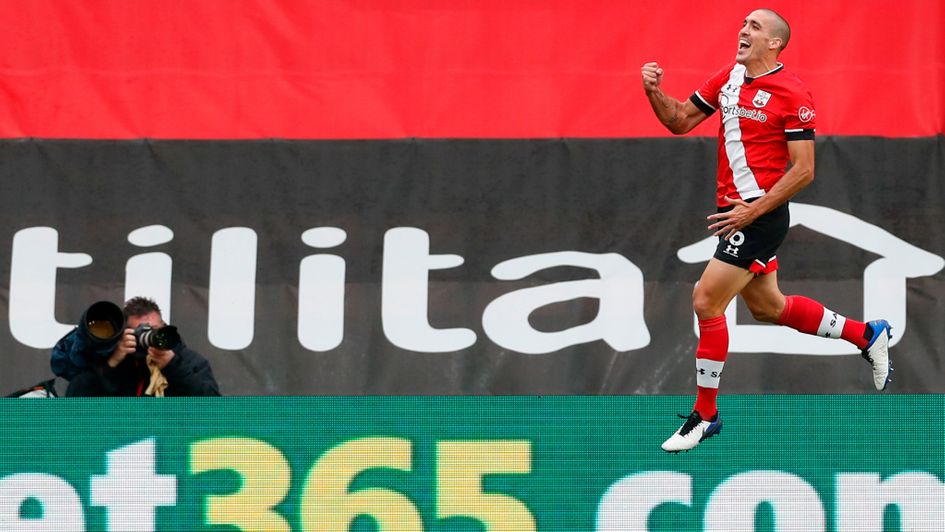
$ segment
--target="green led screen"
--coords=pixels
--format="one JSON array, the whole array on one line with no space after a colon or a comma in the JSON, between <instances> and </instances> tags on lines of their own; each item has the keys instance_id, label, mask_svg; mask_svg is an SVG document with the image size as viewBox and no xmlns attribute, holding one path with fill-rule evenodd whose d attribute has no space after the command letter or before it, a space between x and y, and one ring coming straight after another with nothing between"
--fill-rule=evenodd
<instances>
[{"instance_id":1,"label":"green led screen","mask_svg":"<svg viewBox=\"0 0 945 532\"><path fill-rule=\"evenodd\" d=\"M178 399L7 399L0 401L0 531L395 531L802 531L871 532L945 529L943 396L845 395L841 396L726 396L721 401L724 424L722 434L681 455L664 454L659 447L691 406L691 397L301 397Z\"/></svg>"}]
</instances>

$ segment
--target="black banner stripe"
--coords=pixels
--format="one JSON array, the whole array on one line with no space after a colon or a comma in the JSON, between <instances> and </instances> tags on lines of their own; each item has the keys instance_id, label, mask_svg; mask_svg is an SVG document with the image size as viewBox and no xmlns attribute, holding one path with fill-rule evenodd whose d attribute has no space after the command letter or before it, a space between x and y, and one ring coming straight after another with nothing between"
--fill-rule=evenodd
<instances>
[{"instance_id":1,"label":"black banner stripe","mask_svg":"<svg viewBox=\"0 0 945 532\"><path fill-rule=\"evenodd\" d=\"M15 390L50 377L46 341L73 325L87 305L102 298L121 303L128 280L169 289L169 322L178 325L188 345L210 358L224 394L685 394L694 391L692 362L696 339L688 300L703 265L680 257L699 254L688 247L709 237L705 216L714 210L714 139L624 139L618 140L186 141L0 141L0 241L7 251L0 262L0 314L6 325L0 332L0 389ZM860 319L871 302L863 272L890 253L880 266L904 292L883 309L903 306L908 323L898 323L896 392L945 392L945 331L941 326L945 277L933 258L945 256L945 189L941 185L945 147L942 137L917 139L829 138L818 139L817 180L795 198L795 226L778 254L782 290L816 298L832 310ZM859 393L871 390L868 367L857 357L738 352L736 332L722 390L734 393ZM754 325L745 307L738 308L736 325ZM829 235L852 226L848 242ZM343 289L342 320L332 303ZM630 331L644 322L649 339ZM560 332L584 326L587 337ZM600 325L617 315L622 327ZM515 309L515 297L522 297L527 312ZM170 261L169 278L157 265Z\"/></svg>"}]
</instances>

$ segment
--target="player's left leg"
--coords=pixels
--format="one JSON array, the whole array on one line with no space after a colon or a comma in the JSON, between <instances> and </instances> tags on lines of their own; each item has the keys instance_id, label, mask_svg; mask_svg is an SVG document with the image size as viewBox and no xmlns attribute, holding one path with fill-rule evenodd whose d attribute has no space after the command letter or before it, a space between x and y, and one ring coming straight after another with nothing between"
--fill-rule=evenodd
<instances>
[{"instance_id":1,"label":"player's left leg","mask_svg":"<svg viewBox=\"0 0 945 532\"><path fill-rule=\"evenodd\" d=\"M760 275L746 285L741 294L753 316L756 320L787 326L804 333L829 338L840 338L857 346L873 368L874 385L880 390L884 389L889 381L890 363L888 353L888 343L891 328L886 320L877 320L867 323L854 320L832 311L813 299L797 295L784 296L777 285L777 272L773 270L769 273Z\"/></svg>"}]
</instances>

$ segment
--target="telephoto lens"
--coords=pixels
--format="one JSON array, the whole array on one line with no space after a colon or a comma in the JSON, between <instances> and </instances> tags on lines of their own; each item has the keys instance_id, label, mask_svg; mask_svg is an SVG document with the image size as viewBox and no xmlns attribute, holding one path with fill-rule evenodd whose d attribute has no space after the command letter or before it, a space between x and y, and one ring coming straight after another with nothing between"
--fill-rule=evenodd
<instances>
[{"instance_id":1,"label":"telephoto lens","mask_svg":"<svg viewBox=\"0 0 945 532\"><path fill-rule=\"evenodd\" d=\"M110 354L120 339L124 329L124 317L121 308L115 304L108 301L99 301L89 306L80 319L78 326L79 331L87 340L93 350L104 355Z\"/></svg>"}]
</instances>

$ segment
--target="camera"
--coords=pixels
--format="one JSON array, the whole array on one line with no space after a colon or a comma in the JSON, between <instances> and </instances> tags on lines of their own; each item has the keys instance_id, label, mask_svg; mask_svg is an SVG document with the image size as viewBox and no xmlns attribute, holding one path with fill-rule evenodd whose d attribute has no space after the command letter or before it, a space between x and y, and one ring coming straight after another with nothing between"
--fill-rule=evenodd
<instances>
[{"instance_id":1,"label":"camera","mask_svg":"<svg viewBox=\"0 0 945 532\"><path fill-rule=\"evenodd\" d=\"M91 365L100 364L110 357L122 339L127 326L123 310L117 305L108 301L98 301L87 308L83 313L76 327L60 339L53 348L50 365L56 375L70 380L76 375ZM149 346L164 350L171 349L182 340L175 326L155 328L147 324L140 324L133 332L136 339L136 350L132 356L142 358L146 356Z\"/></svg>"},{"instance_id":2,"label":"camera","mask_svg":"<svg viewBox=\"0 0 945 532\"><path fill-rule=\"evenodd\" d=\"M113 303L106 301L100 301L93 304L82 314L77 329L81 340L79 344L83 351L87 349L103 357L107 357L113 350L118 343L123 333L125 321L122 309Z\"/></svg>"},{"instance_id":3,"label":"camera","mask_svg":"<svg viewBox=\"0 0 945 532\"><path fill-rule=\"evenodd\" d=\"M79 332L88 348L100 356L105 357L109 356L117 345L124 331L126 324L122 310L116 304L106 301L100 301L90 306L84 313L79 323ZM167 326L156 328L148 324L140 324L134 330L137 346L136 355L142 356L146 354L149 347L154 347L158 349L169 349L182 340L175 326Z\"/></svg>"},{"instance_id":4,"label":"camera","mask_svg":"<svg viewBox=\"0 0 945 532\"><path fill-rule=\"evenodd\" d=\"M148 324L140 324L134 330L134 335L136 339L138 350L145 351L151 347L163 350L169 349L180 342L181 338L175 326L168 325L160 328L155 328Z\"/></svg>"}]
</instances>

